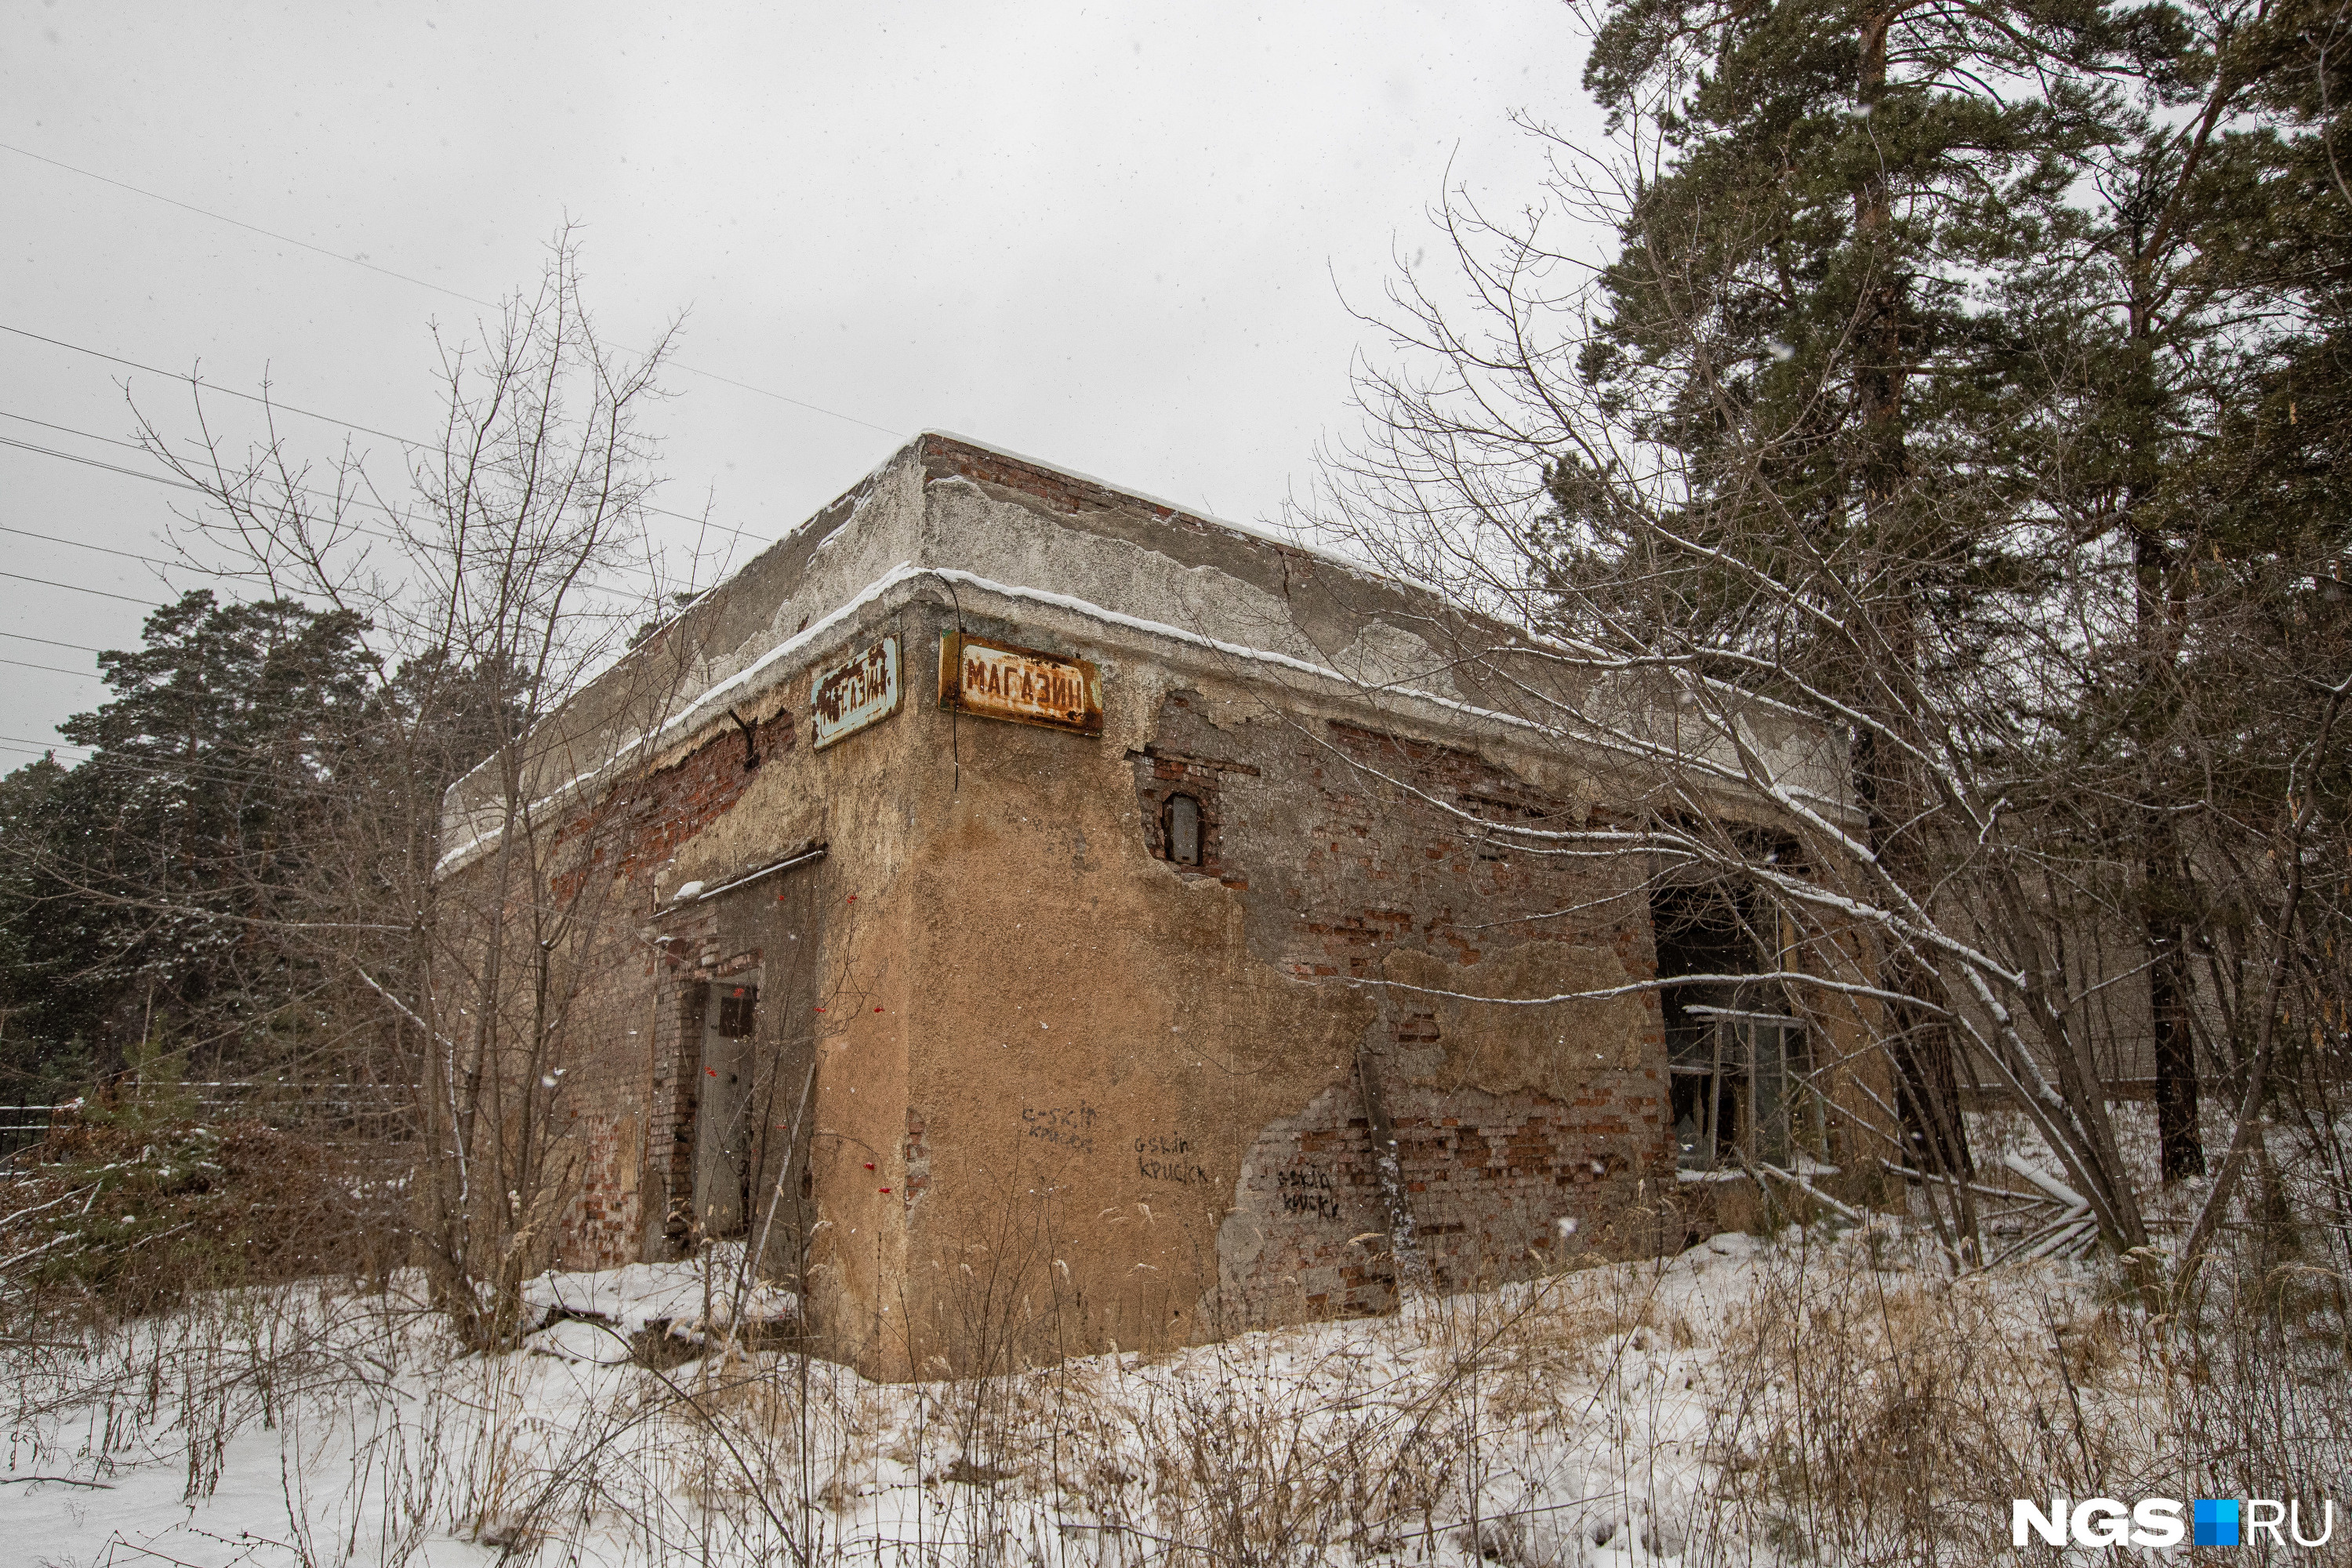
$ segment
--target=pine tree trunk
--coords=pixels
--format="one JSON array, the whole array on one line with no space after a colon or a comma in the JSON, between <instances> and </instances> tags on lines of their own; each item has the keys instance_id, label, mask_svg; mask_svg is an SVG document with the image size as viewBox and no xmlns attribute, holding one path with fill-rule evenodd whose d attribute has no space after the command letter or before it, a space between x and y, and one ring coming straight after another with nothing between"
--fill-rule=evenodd
<instances>
[{"instance_id":1,"label":"pine tree trunk","mask_svg":"<svg viewBox=\"0 0 2352 1568\"><path fill-rule=\"evenodd\" d=\"M1860 480L1874 568L1864 587L1875 625L1879 669L1861 671L1866 707L1891 735L1914 742L1913 703L1919 654L1910 565L1916 554L1904 522L1910 471L1903 402L1907 366L1904 330L1909 286L1895 258L1892 196L1882 166L1874 161L1853 186L1855 237L1863 268L1854 341L1856 407L1861 427ZM1973 1203L1959 1180L1972 1173L1948 1032L1934 1016L1939 999L1935 977L1898 951L1891 956L1886 987L1928 1005L1890 1006L1892 1054L1906 1137L1925 1173L1949 1178L1960 1229L1974 1233ZM1927 784L1905 746L1882 744L1865 731L1855 753L1857 784L1869 816L1872 849L1906 886L1921 887L1921 847L1909 835L1926 805ZM1874 5L1860 18L1861 63L1855 98L1866 113L1874 111L1886 92L1888 36L1895 16L1893 6Z\"/></svg>"},{"instance_id":2,"label":"pine tree trunk","mask_svg":"<svg viewBox=\"0 0 2352 1568\"><path fill-rule=\"evenodd\" d=\"M2205 1174L2206 1165L2200 1128L2200 1084L2189 1023L2185 967L2180 962L2181 929L2168 921L2158 900L2160 867L2151 859L2147 932L2154 1083L2162 1179L2168 1182Z\"/></svg>"},{"instance_id":3,"label":"pine tree trunk","mask_svg":"<svg viewBox=\"0 0 2352 1568\"><path fill-rule=\"evenodd\" d=\"M2145 781L2141 815L2147 844L2142 891L2154 1084L2162 1180L2171 1182L2205 1173L2206 1165L2200 1127L2200 1088L2189 1009L2189 975L2184 963L2181 912L2184 903L2178 842L2161 805L2162 789L2152 776ZM2167 604L2168 553L2160 542L2135 524L2136 635L2148 697L2160 707L2168 701L2171 660L2171 623ZM2158 739L2161 725L2150 723L2151 741ZM2127 500L2127 513L2137 518L2137 505ZM2150 756L2142 764L2152 769L2156 761Z\"/></svg>"}]
</instances>

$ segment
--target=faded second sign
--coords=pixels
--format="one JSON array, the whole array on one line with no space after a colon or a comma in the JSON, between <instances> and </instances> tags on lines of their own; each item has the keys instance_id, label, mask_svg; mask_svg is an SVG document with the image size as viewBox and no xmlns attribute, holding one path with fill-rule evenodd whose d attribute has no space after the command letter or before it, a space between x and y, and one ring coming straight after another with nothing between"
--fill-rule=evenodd
<instances>
[{"instance_id":1,"label":"faded second sign","mask_svg":"<svg viewBox=\"0 0 2352 1568\"><path fill-rule=\"evenodd\" d=\"M891 635L851 656L846 661L817 672L812 689L815 748L822 749L896 712L901 695L899 638Z\"/></svg>"},{"instance_id":2,"label":"faded second sign","mask_svg":"<svg viewBox=\"0 0 2352 1568\"><path fill-rule=\"evenodd\" d=\"M1090 735L1101 733L1104 722L1098 670L1093 663L1003 643L950 633L942 637L940 673L940 707L982 716L1062 729Z\"/></svg>"}]
</instances>

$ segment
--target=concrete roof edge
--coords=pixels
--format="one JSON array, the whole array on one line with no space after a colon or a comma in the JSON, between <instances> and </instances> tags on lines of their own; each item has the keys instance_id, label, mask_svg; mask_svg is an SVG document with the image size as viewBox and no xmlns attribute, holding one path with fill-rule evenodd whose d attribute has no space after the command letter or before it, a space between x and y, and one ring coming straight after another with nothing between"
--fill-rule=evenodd
<instances>
[{"instance_id":1,"label":"concrete roof edge","mask_svg":"<svg viewBox=\"0 0 2352 1568\"><path fill-rule=\"evenodd\" d=\"M846 509L851 515L893 464L919 454L922 437L919 436L901 444L852 484L761 547L755 555L697 594L693 600L656 623L656 630L663 630L688 616L773 552L791 543L814 525ZM498 761L494 753L444 787L442 805L445 815L459 800L465 784ZM625 668L631 662L653 656L652 638L625 651L587 686ZM542 715L539 722L543 724L555 714Z\"/></svg>"},{"instance_id":2,"label":"concrete roof edge","mask_svg":"<svg viewBox=\"0 0 2352 1568\"><path fill-rule=\"evenodd\" d=\"M1263 527L1242 523L1072 468L951 430L926 427L909 446L919 446L929 441L944 441L979 452L1033 467L1209 528L1226 531L1247 541L1297 552L1373 582L1417 592L1424 592L1370 564L1318 545L1286 537Z\"/></svg>"},{"instance_id":3,"label":"concrete roof edge","mask_svg":"<svg viewBox=\"0 0 2352 1568\"><path fill-rule=\"evenodd\" d=\"M1410 687L1378 688L1396 710L1368 700L1366 685L1337 669L1281 653L1223 641L1191 629L1128 615L1069 595L997 582L959 569L920 566L902 561L818 622L773 647L744 669L698 693L650 734L603 758L531 804L533 814L557 809L600 783L635 766L656 767L662 760L689 753L724 731L728 701L750 701L796 676L819 649L848 628L863 611L893 613L926 577L956 583L981 594L1040 605L1137 635L1173 643L1210 657L1285 670L1322 686L1325 695L1365 700L1378 717L1391 721L1411 712L1426 731L1489 735L1591 753L1594 761L1609 752L1602 745L1579 741L1523 718ZM469 865L494 847L501 835L494 829L441 855L435 867L436 880Z\"/></svg>"}]
</instances>

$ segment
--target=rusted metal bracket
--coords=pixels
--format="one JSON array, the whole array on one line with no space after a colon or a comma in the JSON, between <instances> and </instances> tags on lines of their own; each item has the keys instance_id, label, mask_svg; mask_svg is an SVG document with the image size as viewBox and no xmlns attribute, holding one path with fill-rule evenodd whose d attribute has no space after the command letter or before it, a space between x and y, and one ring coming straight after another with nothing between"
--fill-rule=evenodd
<instances>
[{"instance_id":1,"label":"rusted metal bracket","mask_svg":"<svg viewBox=\"0 0 2352 1568\"><path fill-rule=\"evenodd\" d=\"M727 710L741 731L744 739L746 752L743 765L746 771L754 770L761 765L761 758L758 748L756 729L731 706Z\"/></svg>"}]
</instances>

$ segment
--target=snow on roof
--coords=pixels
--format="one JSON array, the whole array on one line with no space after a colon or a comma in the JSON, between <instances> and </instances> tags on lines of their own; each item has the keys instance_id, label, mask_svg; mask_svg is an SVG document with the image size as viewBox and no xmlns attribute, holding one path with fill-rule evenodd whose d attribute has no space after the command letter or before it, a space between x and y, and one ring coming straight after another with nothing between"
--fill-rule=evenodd
<instances>
[{"instance_id":1,"label":"snow on roof","mask_svg":"<svg viewBox=\"0 0 2352 1568\"><path fill-rule=\"evenodd\" d=\"M1394 584L1396 580L1367 563L1265 528L1215 516L1202 510L966 435L927 426L909 446L919 446L927 437L944 440L1055 474L1250 540L1303 552L1363 579Z\"/></svg>"}]
</instances>

